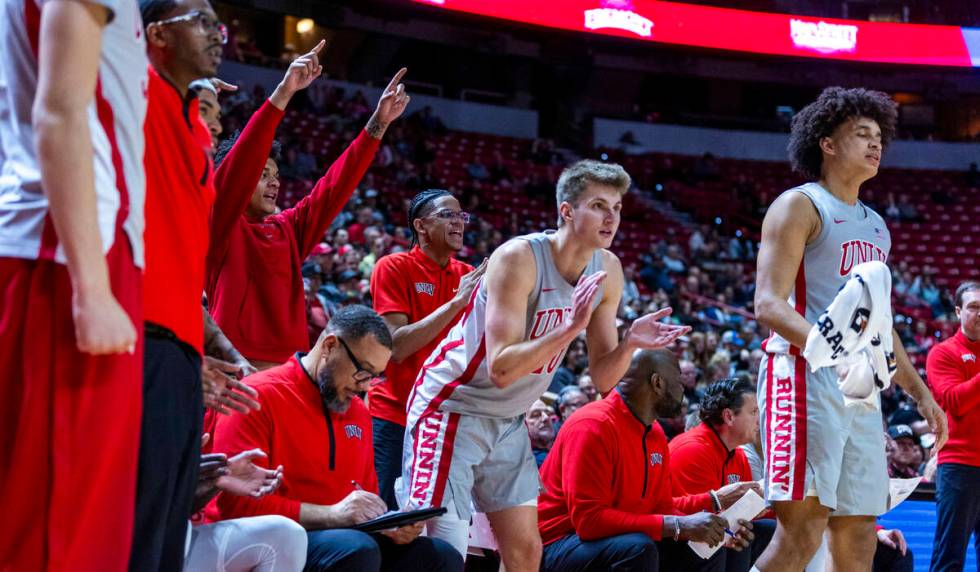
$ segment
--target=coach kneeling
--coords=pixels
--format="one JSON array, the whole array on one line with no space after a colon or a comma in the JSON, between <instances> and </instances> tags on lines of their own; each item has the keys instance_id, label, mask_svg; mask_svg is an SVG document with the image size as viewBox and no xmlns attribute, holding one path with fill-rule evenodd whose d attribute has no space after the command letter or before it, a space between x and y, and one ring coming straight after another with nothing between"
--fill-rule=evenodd
<instances>
[{"instance_id":1,"label":"coach kneeling","mask_svg":"<svg viewBox=\"0 0 980 572\"><path fill-rule=\"evenodd\" d=\"M647 350L635 353L626 376L606 399L583 406L564 426L540 471L545 491L539 498L539 528L544 545L542 571L639 571L678 570L705 572L718 567L722 553L704 561L687 546L688 539L715 545L725 541L726 520L710 512L714 505L709 493L673 498L667 440L656 418L677 416L684 395L677 360L668 350ZM752 542L751 524L743 521L743 527L730 544L740 550Z\"/></svg>"},{"instance_id":2,"label":"coach kneeling","mask_svg":"<svg viewBox=\"0 0 980 572\"><path fill-rule=\"evenodd\" d=\"M247 381L257 390L262 408L248 415L234 414L219 419L215 431L215 452L232 452L258 448L268 453L268 466L288 466L281 489L261 499L220 494L206 509L207 520L220 520L265 514L280 514L295 520L308 529L307 572L339 571L370 572L385 569L426 572L463 571L462 557L448 544L437 539L419 538L422 524L411 525L378 534L366 534L351 527L382 515L388 508L377 494L378 484L373 462L372 423L366 406L356 394L365 391L370 380L383 372L391 354L392 340L386 325L376 313L363 306L349 306L336 313L312 350L306 355L298 354L282 365L250 376Z\"/></svg>"}]
</instances>

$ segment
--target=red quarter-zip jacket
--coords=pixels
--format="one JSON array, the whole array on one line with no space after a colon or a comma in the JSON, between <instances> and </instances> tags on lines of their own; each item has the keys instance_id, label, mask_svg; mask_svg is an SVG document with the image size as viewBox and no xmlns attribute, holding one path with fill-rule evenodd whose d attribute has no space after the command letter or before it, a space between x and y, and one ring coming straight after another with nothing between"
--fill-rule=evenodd
<instances>
[{"instance_id":1,"label":"red quarter-zip jacket","mask_svg":"<svg viewBox=\"0 0 980 572\"><path fill-rule=\"evenodd\" d=\"M206 508L206 520L211 521L268 514L279 514L298 521L301 502L328 505L336 504L355 489L354 481L365 490L378 493L377 477L374 469L371 418L365 405L358 397L354 397L346 413L325 412L319 391L312 378L303 367L297 354L284 364L248 377L247 381L257 392L262 409L245 414L237 413L219 417L213 436L214 451L232 455L258 447L267 453L268 459L254 461L257 465L272 467L284 465L284 481L277 492L259 499L220 493Z\"/></svg>"},{"instance_id":2,"label":"red quarter-zip jacket","mask_svg":"<svg viewBox=\"0 0 980 572\"><path fill-rule=\"evenodd\" d=\"M715 490L732 483L752 481L751 470L743 450L738 447L731 451L727 450L716 431L703 422L696 427L675 437L669 444L672 459L673 491L675 495L697 494Z\"/></svg>"},{"instance_id":3,"label":"red quarter-zip jacket","mask_svg":"<svg viewBox=\"0 0 980 572\"><path fill-rule=\"evenodd\" d=\"M600 401L584 406L564 424L541 470L542 483L545 490L538 498L539 529L543 542L547 544L572 533L587 541L633 532L646 533L652 540L661 540L664 515L690 514L713 509L708 493L673 498L667 439L659 424L646 425L629 410L620 392L616 390Z\"/></svg>"},{"instance_id":4,"label":"red quarter-zip jacket","mask_svg":"<svg viewBox=\"0 0 980 572\"><path fill-rule=\"evenodd\" d=\"M969 341L960 328L954 336L933 347L927 358L927 380L938 403L947 412L949 427L949 440L943 449L939 451L938 463L956 463L980 467L980 443L976 440L980 432L980 341Z\"/></svg>"}]
</instances>

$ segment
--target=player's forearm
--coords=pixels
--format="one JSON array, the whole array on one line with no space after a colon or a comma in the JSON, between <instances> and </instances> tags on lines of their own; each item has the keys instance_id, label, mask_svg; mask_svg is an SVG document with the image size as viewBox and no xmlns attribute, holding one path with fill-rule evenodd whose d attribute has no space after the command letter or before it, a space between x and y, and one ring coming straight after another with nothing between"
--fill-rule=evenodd
<instances>
[{"instance_id":1,"label":"player's forearm","mask_svg":"<svg viewBox=\"0 0 980 572\"><path fill-rule=\"evenodd\" d=\"M897 369L893 377L893 381L907 393L918 403L928 399L932 399L931 393L912 363L900 341L898 333L893 330L893 338L896 342L894 348L897 360Z\"/></svg>"},{"instance_id":2,"label":"player's forearm","mask_svg":"<svg viewBox=\"0 0 980 572\"><path fill-rule=\"evenodd\" d=\"M80 296L109 290L109 279L98 222L97 201L94 183L93 152L86 108L63 109L42 100L34 107L33 126L43 187L49 204L49 211L66 258L74 292Z\"/></svg>"},{"instance_id":3,"label":"player's forearm","mask_svg":"<svg viewBox=\"0 0 980 572\"><path fill-rule=\"evenodd\" d=\"M808 334L812 326L808 321L784 300L770 295L761 295L756 298L756 317L759 322L768 327L787 340L793 345L801 349L805 347Z\"/></svg>"},{"instance_id":4,"label":"player's forearm","mask_svg":"<svg viewBox=\"0 0 980 572\"><path fill-rule=\"evenodd\" d=\"M428 344L451 323L463 308L464 304L454 299L439 307L435 312L416 322L407 324L396 329L392 334L393 342L392 361L400 362L413 355Z\"/></svg>"},{"instance_id":5,"label":"player's forearm","mask_svg":"<svg viewBox=\"0 0 980 572\"><path fill-rule=\"evenodd\" d=\"M507 387L520 378L546 365L549 360L553 359L571 343L579 332L563 327L558 327L542 337L517 343L500 350L495 356L488 357L488 364L491 381L498 387L502 389Z\"/></svg>"},{"instance_id":6,"label":"player's forearm","mask_svg":"<svg viewBox=\"0 0 980 572\"><path fill-rule=\"evenodd\" d=\"M611 391L622 378L629 366L634 347L628 342L628 334L614 349L590 364L589 371L597 390L604 396Z\"/></svg>"}]
</instances>

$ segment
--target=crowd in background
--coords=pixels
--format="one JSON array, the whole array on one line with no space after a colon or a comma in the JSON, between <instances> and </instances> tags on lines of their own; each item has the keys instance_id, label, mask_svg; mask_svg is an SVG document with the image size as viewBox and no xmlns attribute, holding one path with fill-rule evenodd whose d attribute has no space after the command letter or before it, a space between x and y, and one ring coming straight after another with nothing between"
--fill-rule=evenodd
<instances>
[{"instance_id":1,"label":"crowd in background","mask_svg":"<svg viewBox=\"0 0 980 572\"><path fill-rule=\"evenodd\" d=\"M444 184L434 169L436 151L433 141L448 130L430 108L423 108L390 129L372 167L324 239L303 264L311 344L338 308L352 304L371 304L370 277L376 261L384 255L410 249L411 235L407 226L405 201L382 200L376 181L393 180L412 194L422 189L447 187L471 216L459 258L476 266L509 237L540 229L513 213L501 227L481 217L481 209L493 199L480 192L485 184L520 187L527 196L550 197L554 183L536 171L516 181L498 154L476 159L465 167L470 181L460 187ZM717 225L699 224L683 237L671 227L635 261L624 265L625 280L618 322L624 328L635 318L666 306L673 307L672 322L692 326L694 331L677 345L687 391L683 413L676 418L660 420L670 437L695 424L702 390L713 382L736 376L755 383L764 353L760 346L770 333L753 318L756 242L742 231L726 236ZM928 267L916 276L903 261L894 266L895 327L902 342L921 370L928 350L956 328L951 292L937 286ZM891 470L895 475L922 474L930 457L932 437L910 399L894 385L881 394ZM365 95L318 83L294 101L295 108L312 112L341 134L339 141L351 140L370 112ZM555 427L577 406L597 397L588 375L584 339L573 343L545 398ZM319 156L310 140L279 133L283 148L281 173L284 185L312 180L329 164L328 157ZM225 132L240 128L265 95L261 88L229 95L223 100ZM530 141L525 160L558 170L567 158L546 138ZM915 210L902 195L889 195L879 207L887 218L909 220ZM694 178L710 177L710 156L696 172ZM925 309L933 320L915 319Z\"/></svg>"}]
</instances>

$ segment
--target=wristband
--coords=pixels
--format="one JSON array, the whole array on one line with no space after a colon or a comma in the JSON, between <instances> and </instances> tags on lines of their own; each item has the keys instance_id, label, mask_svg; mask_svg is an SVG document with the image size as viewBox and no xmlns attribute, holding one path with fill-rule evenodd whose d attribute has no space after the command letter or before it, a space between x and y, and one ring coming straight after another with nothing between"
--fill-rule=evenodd
<instances>
[{"instance_id":1,"label":"wristband","mask_svg":"<svg viewBox=\"0 0 980 572\"><path fill-rule=\"evenodd\" d=\"M673 541L679 541L680 533L680 527L678 517L674 516L673 518L674 530Z\"/></svg>"},{"instance_id":2,"label":"wristband","mask_svg":"<svg viewBox=\"0 0 980 572\"><path fill-rule=\"evenodd\" d=\"M722 507L720 501L715 490L709 490L709 494L712 500L716 512L722 512Z\"/></svg>"}]
</instances>

